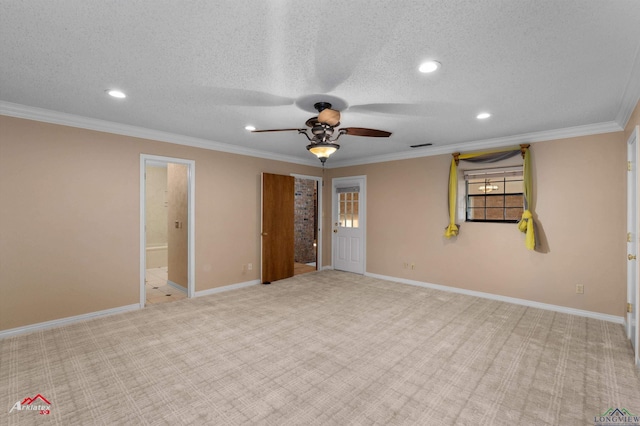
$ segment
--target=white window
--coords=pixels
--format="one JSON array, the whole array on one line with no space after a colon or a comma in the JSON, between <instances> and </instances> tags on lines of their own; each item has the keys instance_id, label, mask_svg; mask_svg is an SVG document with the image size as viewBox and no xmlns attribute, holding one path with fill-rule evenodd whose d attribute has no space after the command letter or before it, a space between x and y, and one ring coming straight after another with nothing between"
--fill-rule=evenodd
<instances>
[{"instance_id":1,"label":"white window","mask_svg":"<svg viewBox=\"0 0 640 426\"><path fill-rule=\"evenodd\" d=\"M516 167L468 170L463 171L465 188L464 190L465 222L497 222L516 223L520 221L524 209L523 182L523 173L522 166Z\"/></svg>"},{"instance_id":2,"label":"white window","mask_svg":"<svg viewBox=\"0 0 640 426\"><path fill-rule=\"evenodd\" d=\"M339 226L349 228L359 228L359 187L349 187L347 188L335 188L339 196Z\"/></svg>"}]
</instances>

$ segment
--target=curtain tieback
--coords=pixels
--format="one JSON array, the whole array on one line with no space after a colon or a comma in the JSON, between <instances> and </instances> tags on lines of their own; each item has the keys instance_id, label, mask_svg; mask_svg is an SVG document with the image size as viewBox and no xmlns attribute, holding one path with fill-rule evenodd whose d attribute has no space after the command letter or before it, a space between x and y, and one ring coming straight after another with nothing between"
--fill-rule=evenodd
<instances>
[{"instance_id":1,"label":"curtain tieback","mask_svg":"<svg viewBox=\"0 0 640 426\"><path fill-rule=\"evenodd\" d=\"M533 221L532 214L529 210L525 210L522 215L522 220L518 223L518 227L521 232L526 233L525 240L525 245L529 250L533 250L535 247L535 243L534 226Z\"/></svg>"},{"instance_id":2,"label":"curtain tieback","mask_svg":"<svg viewBox=\"0 0 640 426\"><path fill-rule=\"evenodd\" d=\"M527 232L528 224L530 219L532 219L532 215L530 211L529 210L525 210L522 215L521 221L519 222L518 227L520 231L524 233Z\"/></svg>"},{"instance_id":3,"label":"curtain tieback","mask_svg":"<svg viewBox=\"0 0 640 426\"><path fill-rule=\"evenodd\" d=\"M458 228L455 224L451 224L446 228L445 233L445 237L449 239L450 238L453 236L457 236L458 234Z\"/></svg>"}]
</instances>

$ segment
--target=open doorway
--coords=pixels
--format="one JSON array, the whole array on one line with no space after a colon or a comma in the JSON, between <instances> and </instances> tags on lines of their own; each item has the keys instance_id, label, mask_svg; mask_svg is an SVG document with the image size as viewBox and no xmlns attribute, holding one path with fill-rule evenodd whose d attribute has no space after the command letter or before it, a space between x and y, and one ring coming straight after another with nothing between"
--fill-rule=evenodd
<instances>
[{"instance_id":1,"label":"open doorway","mask_svg":"<svg viewBox=\"0 0 640 426\"><path fill-rule=\"evenodd\" d=\"M141 306L175 301L193 296L193 237L194 233L193 206L193 173L194 165L192 161L172 158L142 155L141 160L141 268L140 301Z\"/></svg>"},{"instance_id":2,"label":"open doorway","mask_svg":"<svg viewBox=\"0 0 640 426\"><path fill-rule=\"evenodd\" d=\"M319 261L318 257L319 249L319 213L320 209L319 202L319 196L321 180L317 177L301 176L294 175L295 179L294 216L294 275L302 274L318 270Z\"/></svg>"}]
</instances>

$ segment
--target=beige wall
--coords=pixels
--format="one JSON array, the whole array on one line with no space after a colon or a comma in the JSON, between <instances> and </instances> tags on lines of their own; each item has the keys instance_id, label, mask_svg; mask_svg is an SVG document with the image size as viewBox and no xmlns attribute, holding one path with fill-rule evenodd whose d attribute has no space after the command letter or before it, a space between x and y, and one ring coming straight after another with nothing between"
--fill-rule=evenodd
<instances>
[{"instance_id":1,"label":"beige wall","mask_svg":"<svg viewBox=\"0 0 640 426\"><path fill-rule=\"evenodd\" d=\"M195 267L196 291L259 279L259 267L243 273L242 264L260 265L260 172L287 174L292 173L319 176L320 168L261 159L15 118L0 115L0 330L139 303L139 236L140 208L139 170L141 153L196 160L196 215Z\"/></svg>"},{"instance_id":2,"label":"beige wall","mask_svg":"<svg viewBox=\"0 0 640 426\"><path fill-rule=\"evenodd\" d=\"M167 166L168 198L168 280L185 288L186 289L188 285L188 232L189 227L188 218L188 170L187 165L170 163Z\"/></svg>"},{"instance_id":3,"label":"beige wall","mask_svg":"<svg viewBox=\"0 0 640 426\"><path fill-rule=\"evenodd\" d=\"M623 132L537 143L531 146L533 164L535 208L541 233L544 253L528 251L524 246L524 235L512 224L488 223L462 223L459 237L448 240L442 236L447 222L447 186L450 155L445 155L328 170L325 188L326 212L330 212L330 178L360 175L367 175L367 272L377 274L485 292L620 316L624 315L626 289L625 272L625 170L626 148ZM330 215L325 218L325 259L331 259ZM575 284L584 284L585 292L582 296L575 293ZM416 270L404 269L403 262L415 263Z\"/></svg>"},{"instance_id":4,"label":"beige wall","mask_svg":"<svg viewBox=\"0 0 640 426\"><path fill-rule=\"evenodd\" d=\"M0 330L139 303L139 162L141 153L196 160L196 291L259 279L259 268L242 272L244 263L260 264L260 173L319 175L323 172L317 168L1 116L0 118ZM442 236L447 220L446 194L449 159L448 155L326 170L324 193L324 265L331 265L331 178L367 174L368 202L367 272L487 292L620 316L624 315L626 293L625 208L625 185L626 137L633 122L640 125L640 113L637 107L624 132L532 144L535 208L542 235L544 253L526 251L522 234L508 224L462 223L460 236L448 241ZM575 284L585 285L585 295L575 295ZM417 264L414 271L401 268L404 261Z\"/></svg>"},{"instance_id":5,"label":"beige wall","mask_svg":"<svg viewBox=\"0 0 640 426\"><path fill-rule=\"evenodd\" d=\"M146 217L146 244L147 248L146 265L147 269L167 266L167 245L168 241L167 232L168 227L167 210L167 167L157 166L147 166L145 171L146 179L145 209Z\"/></svg>"},{"instance_id":6,"label":"beige wall","mask_svg":"<svg viewBox=\"0 0 640 426\"><path fill-rule=\"evenodd\" d=\"M168 225L167 212L168 208L167 203L167 167L155 166L146 166L146 202L145 206L146 216L146 242L147 246L166 246L167 242L167 229Z\"/></svg>"}]
</instances>

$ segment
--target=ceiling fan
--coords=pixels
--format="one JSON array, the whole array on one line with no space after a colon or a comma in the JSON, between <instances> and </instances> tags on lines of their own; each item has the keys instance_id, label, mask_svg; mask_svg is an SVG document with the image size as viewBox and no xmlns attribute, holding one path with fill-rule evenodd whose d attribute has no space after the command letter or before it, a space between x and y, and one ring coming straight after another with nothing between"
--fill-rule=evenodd
<instances>
[{"instance_id":1,"label":"ceiling fan","mask_svg":"<svg viewBox=\"0 0 640 426\"><path fill-rule=\"evenodd\" d=\"M308 129L304 128L273 129L263 130L253 130L253 133L291 131L296 131L300 134L304 134L311 143L305 147L320 159L323 165L323 167L328 157L341 147L335 142L343 135L375 137L389 137L392 133L386 131L366 128L354 127L349 127L337 129L337 136L333 139L331 139L340 123L340 112L336 110L331 109L331 103L325 102L316 102L313 107L318 111L318 116L308 119L305 124L311 128L311 136L308 132Z\"/></svg>"}]
</instances>

